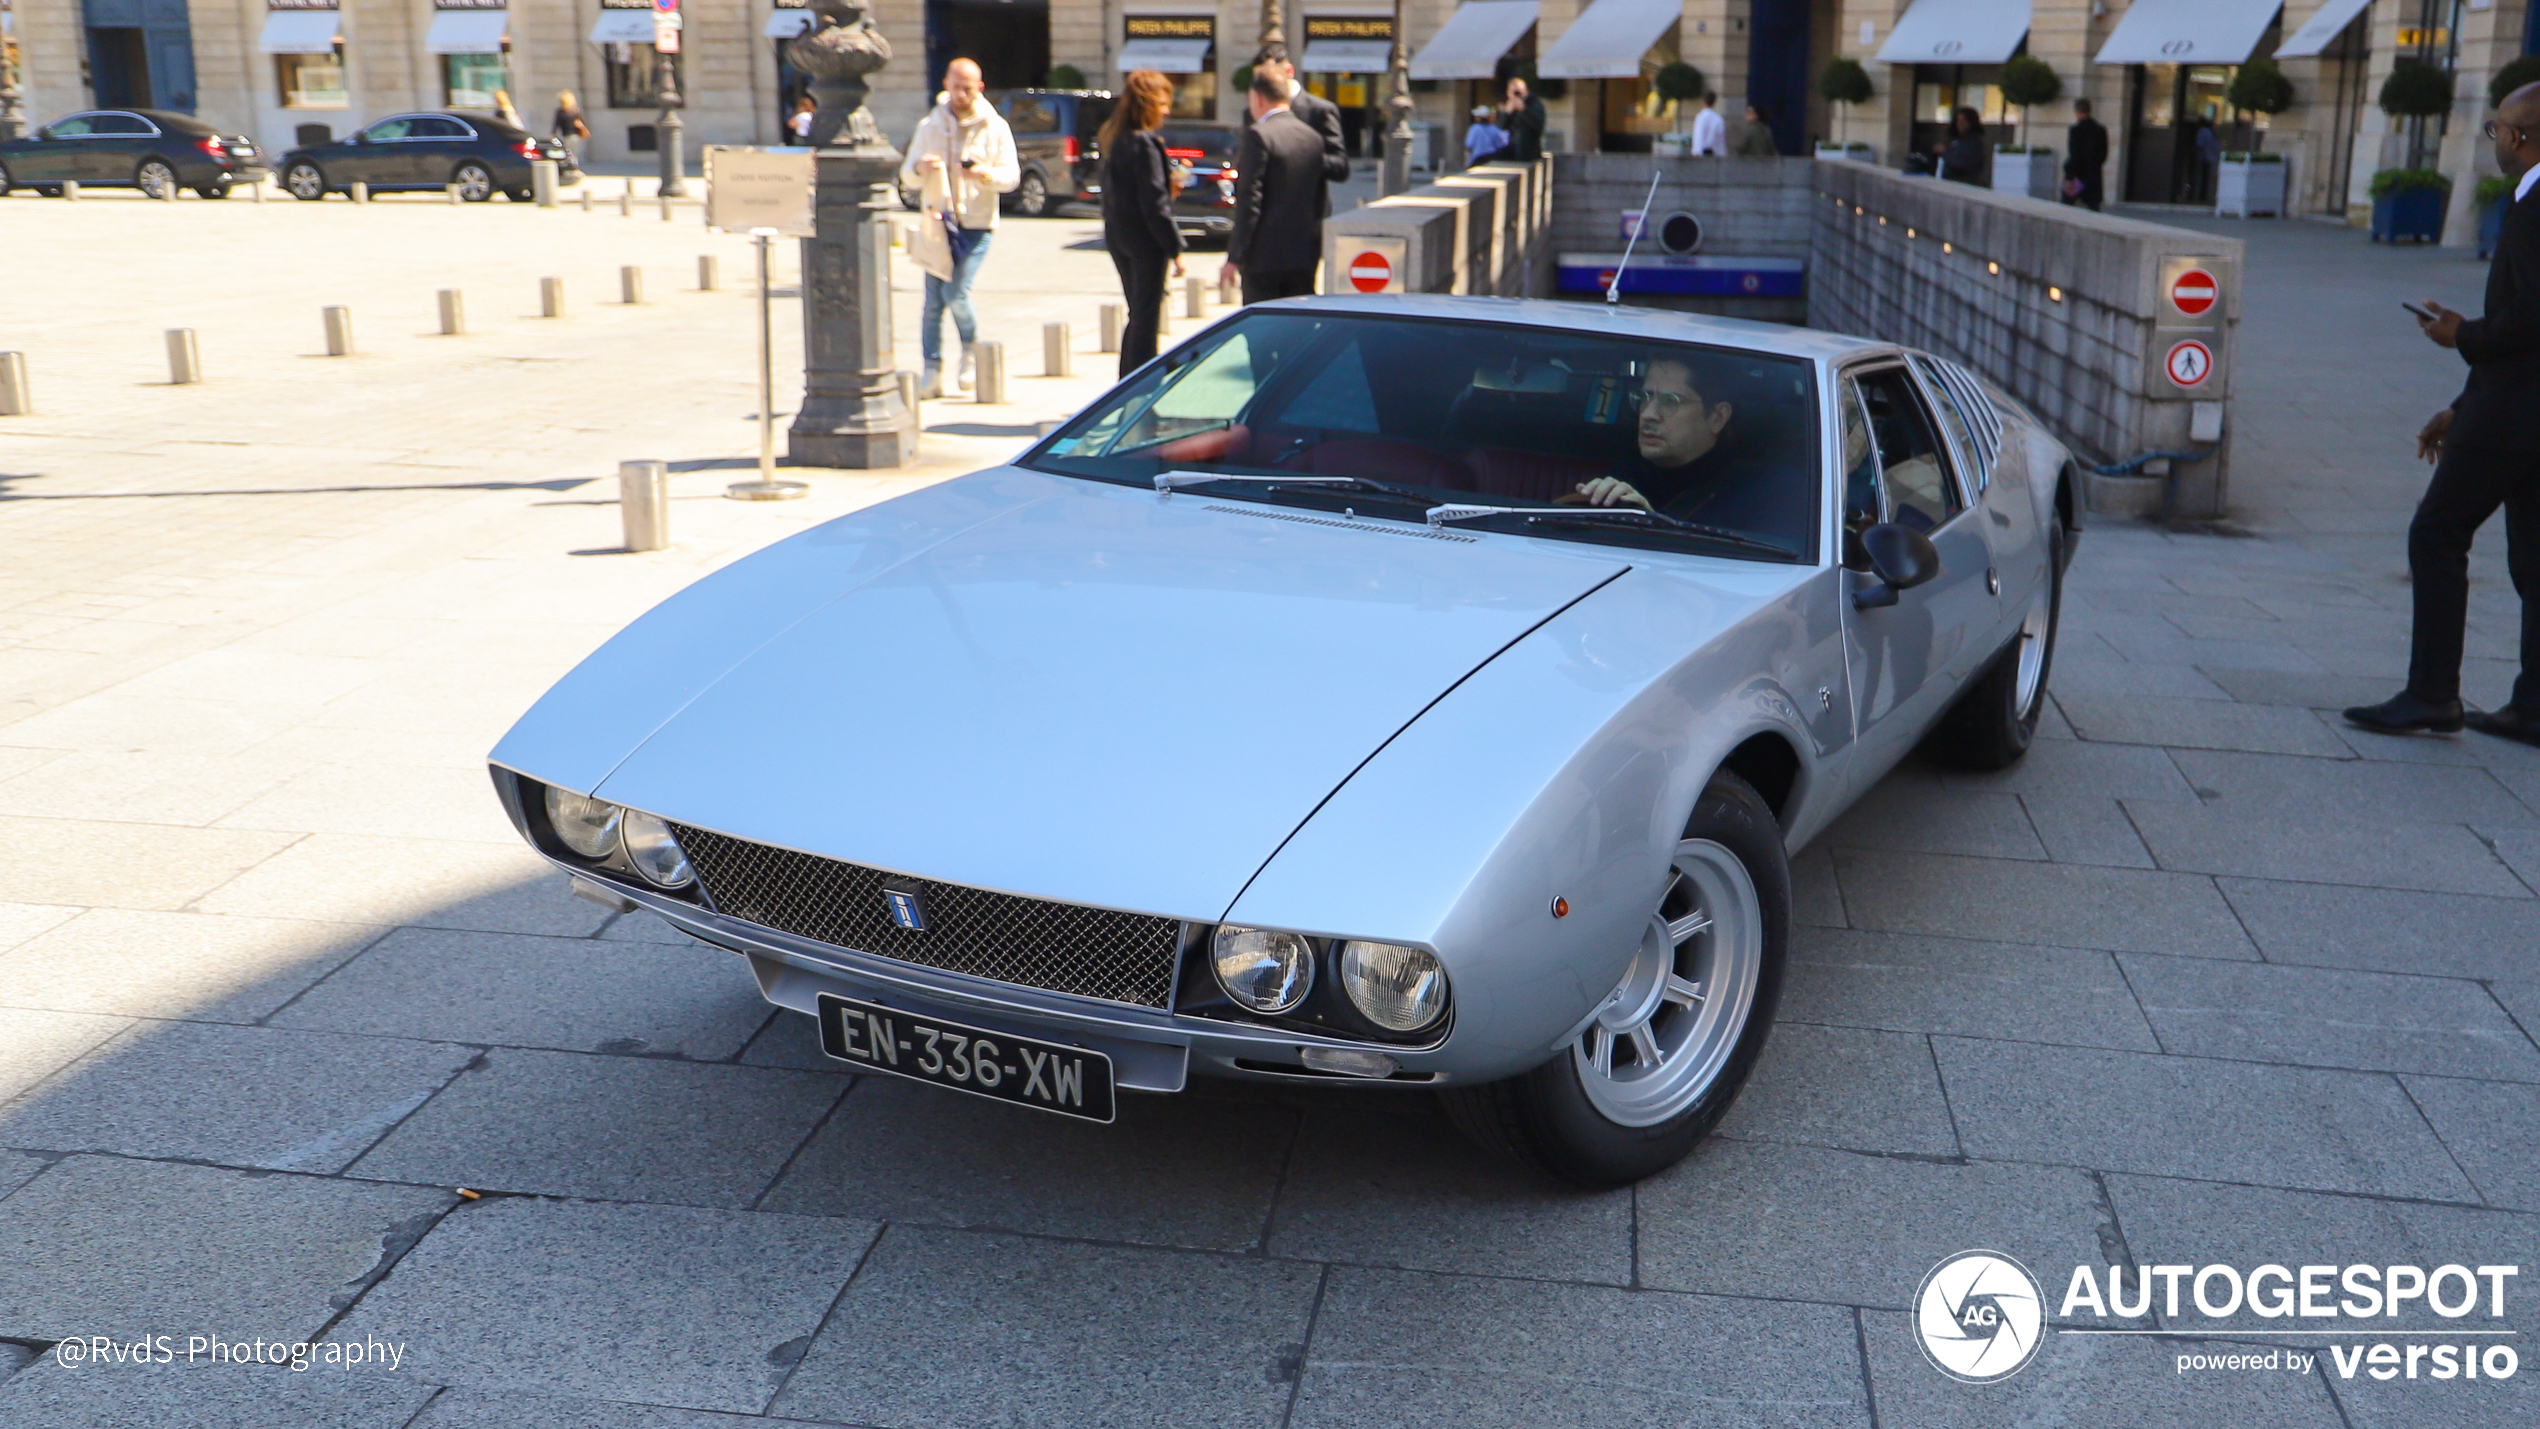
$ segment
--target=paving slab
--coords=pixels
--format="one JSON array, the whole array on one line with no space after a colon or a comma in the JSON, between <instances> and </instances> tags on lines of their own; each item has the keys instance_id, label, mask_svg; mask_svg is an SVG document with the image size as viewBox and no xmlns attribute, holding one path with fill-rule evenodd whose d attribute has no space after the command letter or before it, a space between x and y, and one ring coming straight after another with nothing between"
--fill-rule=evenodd
<instances>
[{"instance_id":1,"label":"paving slab","mask_svg":"<svg viewBox=\"0 0 2540 1429\"><path fill-rule=\"evenodd\" d=\"M2498 978L2489 983L2490 991L2526 1031L2540 1037L2540 969L2529 969L2522 975ZM2528 961L2540 961L2539 954Z\"/></svg>"},{"instance_id":2,"label":"paving slab","mask_svg":"<svg viewBox=\"0 0 2540 1429\"><path fill-rule=\"evenodd\" d=\"M567 880L524 845L316 834L302 837L287 852L208 893L198 906L212 912L580 937L595 931L610 915L599 906L571 896ZM222 838L288 838L292 836L211 830Z\"/></svg>"},{"instance_id":3,"label":"paving slab","mask_svg":"<svg viewBox=\"0 0 2540 1429\"><path fill-rule=\"evenodd\" d=\"M1326 1096L1308 1116L1280 1189L1268 1248L1271 1255L1323 1262L1629 1285L1633 1274L1633 1192L1581 1192L1475 1148L1427 1107L1386 1107L1378 1096Z\"/></svg>"},{"instance_id":4,"label":"paving slab","mask_svg":"<svg viewBox=\"0 0 2540 1429\"><path fill-rule=\"evenodd\" d=\"M2055 862L2149 869L2157 866L2119 800L2108 798L2070 798L2040 795L2023 795L2022 802L2049 858Z\"/></svg>"},{"instance_id":5,"label":"paving slab","mask_svg":"<svg viewBox=\"0 0 2540 1429\"><path fill-rule=\"evenodd\" d=\"M311 1336L359 1292L362 1281L400 1253L457 1199L449 1191L81 1155L69 1158L0 1203L0 1336L47 1342L85 1334L198 1333L299 1340Z\"/></svg>"},{"instance_id":6,"label":"paving slab","mask_svg":"<svg viewBox=\"0 0 2540 1429\"><path fill-rule=\"evenodd\" d=\"M0 1343L0 1381L4 1381L17 1373L34 1360L36 1352L28 1347L12 1343Z\"/></svg>"},{"instance_id":7,"label":"paving slab","mask_svg":"<svg viewBox=\"0 0 2540 1429\"><path fill-rule=\"evenodd\" d=\"M790 1009L769 1006L760 1026L737 1059L743 1065L777 1067L798 1070L844 1073L850 1070L845 1062L827 1055L821 1044L817 1020L813 1016Z\"/></svg>"},{"instance_id":8,"label":"paving slab","mask_svg":"<svg viewBox=\"0 0 2540 1429\"><path fill-rule=\"evenodd\" d=\"M1925 1036L1918 1034L1786 1022L1776 1025L1749 1081L1720 1123L1719 1134L1733 1137L1904 1154L1954 1156L1961 1153Z\"/></svg>"},{"instance_id":9,"label":"paving slab","mask_svg":"<svg viewBox=\"0 0 2540 1429\"><path fill-rule=\"evenodd\" d=\"M2233 876L2501 897L2530 897L2531 893L2479 838L2459 824L2408 824L2356 819L2315 819L2296 824L2274 817L2232 817L2215 809L2149 804L2127 810L2157 861L2164 869Z\"/></svg>"},{"instance_id":10,"label":"paving slab","mask_svg":"<svg viewBox=\"0 0 2540 1429\"><path fill-rule=\"evenodd\" d=\"M0 1149L0 1199L4 1199L53 1163L52 1159L31 1153Z\"/></svg>"},{"instance_id":11,"label":"paving slab","mask_svg":"<svg viewBox=\"0 0 2540 1429\"><path fill-rule=\"evenodd\" d=\"M2529 889L2540 890L2540 829L2490 826L2473 827L2472 832L2491 847L2496 855Z\"/></svg>"},{"instance_id":12,"label":"paving slab","mask_svg":"<svg viewBox=\"0 0 2540 1429\"><path fill-rule=\"evenodd\" d=\"M2540 903L2528 898L2493 898L2223 877L2216 882L2268 961L2443 976L2490 978L2532 975L2540 966Z\"/></svg>"},{"instance_id":13,"label":"paving slab","mask_svg":"<svg viewBox=\"0 0 2540 1429\"><path fill-rule=\"evenodd\" d=\"M174 1362L116 1366L87 1363L63 1366L56 1351L0 1386L0 1420L17 1429L236 1429L248 1425L314 1429L405 1429L436 1388L377 1368L314 1363L296 1373L286 1364L186 1363L187 1334L179 1332L167 1340Z\"/></svg>"},{"instance_id":14,"label":"paving slab","mask_svg":"<svg viewBox=\"0 0 2540 1429\"><path fill-rule=\"evenodd\" d=\"M1982 1385L1961 1384L1938 1371L1923 1353L1911 1315L1867 1310L1861 1319L1881 1429L2013 1429L2089 1422L2106 1410L2132 1424L2247 1429L2347 1429L2323 1377L2282 1367L2273 1371L2179 1370L2179 1355L2267 1354L2268 1346L2249 1340L2052 1336L2035 1361L2010 1380Z\"/></svg>"},{"instance_id":15,"label":"paving slab","mask_svg":"<svg viewBox=\"0 0 2540 1429\"><path fill-rule=\"evenodd\" d=\"M1958 1038L1933 1039L1959 1132L1969 1155L2295 1188L2468 1201L2476 1195L2394 1079L2380 1074L2272 1066L2120 1052L2053 1049Z\"/></svg>"},{"instance_id":16,"label":"paving slab","mask_svg":"<svg viewBox=\"0 0 2540 1429\"><path fill-rule=\"evenodd\" d=\"M2488 1081L2406 1075L2401 1081L2455 1160L2475 1184L2487 1205L2540 1213L2540 1158L2532 1153L2540 1144L2540 1087Z\"/></svg>"},{"instance_id":17,"label":"paving slab","mask_svg":"<svg viewBox=\"0 0 2540 1429\"><path fill-rule=\"evenodd\" d=\"M775 1415L921 1428L1064 1429L1093 1424L1138 1424L1161 1429L1280 1425L1313 1321L1321 1268L1296 1263L1193 1253L1123 1248L895 1225L877 1245L771 1409Z\"/></svg>"},{"instance_id":18,"label":"paving slab","mask_svg":"<svg viewBox=\"0 0 2540 1429\"><path fill-rule=\"evenodd\" d=\"M1832 848L1861 848L2013 859L2044 859L2047 855L2016 797L2006 793L1950 789L1910 770L1889 775L1827 828L1820 840Z\"/></svg>"},{"instance_id":19,"label":"paving slab","mask_svg":"<svg viewBox=\"0 0 2540 1429\"><path fill-rule=\"evenodd\" d=\"M51 905L0 903L0 952L10 949L78 915L80 910L74 907Z\"/></svg>"},{"instance_id":20,"label":"paving slab","mask_svg":"<svg viewBox=\"0 0 2540 1429\"><path fill-rule=\"evenodd\" d=\"M759 1417L659 1407L593 1399L571 1399L529 1394L444 1389L407 1429L765 1429L771 1421Z\"/></svg>"},{"instance_id":21,"label":"paving slab","mask_svg":"<svg viewBox=\"0 0 2540 1429\"><path fill-rule=\"evenodd\" d=\"M767 1007L741 958L685 940L677 945L407 927L395 930L273 1018L270 1025L494 1045L678 1056L707 1062L732 1057L766 1021Z\"/></svg>"},{"instance_id":22,"label":"paving slab","mask_svg":"<svg viewBox=\"0 0 2540 1429\"><path fill-rule=\"evenodd\" d=\"M12 1114L4 1105L134 1024L125 1018L0 1007L0 1143L5 1143Z\"/></svg>"},{"instance_id":23,"label":"paving slab","mask_svg":"<svg viewBox=\"0 0 2540 1429\"><path fill-rule=\"evenodd\" d=\"M137 1025L89 1055L79 1066L0 1113L0 1143L51 1150L112 1152L143 1157L173 1157L279 1170L337 1172L423 1103L475 1055L475 1049L445 1044L206 1024L156 1022Z\"/></svg>"},{"instance_id":24,"label":"paving slab","mask_svg":"<svg viewBox=\"0 0 2540 1429\"><path fill-rule=\"evenodd\" d=\"M2377 823L2476 824L2527 829L2540 828L2540 819L2483 768L2403 765L2371 760L2332 760L2211 750L2179 750L2172 758L2211 811L2233 818L2314 821L2342 810Z\"/></svg>"},{"instance_id":25,"label":"paving slab","mask_svg":"<svg viewBox=\"0 0 2540 1429\"><path fill-rule=\"evenodd\" d=\"M753 1204L844 1091L846 1079L816 1074L628 1056L604 1056L506 1048L488 1052L349 1168L360 1177L536 1194L744 1209Z\"/></svg>"},{"instance_id":26,"label":"paving slab","mask_svg":"<svg viewBox=\"0 0 2540 1429\"><path fill-rule=\"evenodd\" d=\"M1841 930L1794 928L1779 1015L1784 1021L2007 1038L2012 1040L2156 1051L2160 1048L2113 956L2104 952Z\"/></svg>"},{"instance_id":27,"label":"paving slab","mask_svg":"<svg viewBox=\"0 0 2540 1429\"><path fill-rule=\"evenodd\" d=\"M2320 710L2337 710L2357 705L2379 703L2393 692L2387 681L2373 677L2210 666L2200 668L2205 677L2226 692L2230 698L2246 703L2293 706Z\"/></svg>"},{"instance_id":28,"label":"paving slab","mask_svg":"<svg viewBox=\"0 0 2540 1429\"><path fill-rule=\"evenodd\" d=\"M1863 851L1838 850L1835 860L1853 926L1874 931L1970 938L2000 942L2231 958L2255 958L2255 950L2210 878L2197 874Z\"/></svg>"},{"instance_id":29,"label":"paving slab","mask_svg":"<svg viewBox=\"0 0 2540 1429\"><path fill-rule=\"evenodd\" d=\"M1848 919L1828 844L1821 837L1792 858L1792 922L1797 925L1828 927L1846 927Z\"/></svg>"},{"instance_id":30,"label":"paving slab","mask_svg":"<svg viewBox=\"0 0 2540 1429\"><path fill-rule=\"evenodd\" d=\"M0 1001L13 1006L169 1019L249 1023L259 1021L380 936L377 926L100 908L87 912L0 955Z\"/></svg>"},{"instance_id":31,"label":"paving slab","mask_svg":"<svg viewBox=\"0 0 2540 1429\"><path fill-rule=\"evenodd\" d=\"M2119 959L2165 1050L2183 1055L2540 1083L2540 1050L2479 984L2465 980L2342 970L2125 955Z\"/></svg>"},{"instance_id":32,"label":"paving slab","mask_svg":"<svg viewBox=\"0 0 2540 1429\"><path fill-rule=\"evenodd\" d=\"M405 1374L462 1387L755 1413L764 1408L879 1231L871 1222L683 1208L504 1198L470 1204L438 1225L330 1336L340 1340L371 1338L408 1345Z\"/></svg>"},{"instance_id":33,"label":"paving slab","mask_svg":"<svg viewBox=\"0 0 2540 1429\"><path fill-rule=\"evenodd\" d=\"M2307 710L2235 702L2136 695L2058 693L2055 700L2082 740L2176 748L2225 749L2331 758L2353 757L2351 751Z\"/></svg>"},{"instance_id":34,"label":"paving slab","mask_svg":"<svg viewBox=\"0 0 2540 1429\"><path fill-rule=\"evenodd\" d=\"M2027 754L2006 770L1985 772L1944 769L1939 776L1947 787L2066 798L2159 799L2185 803L2195 800L2192 789L2167 751L2153 747L2070 740L2033 743Z\"/></svg>"},{"instance_id":35,"label":"paving slab","mask_svg":"<svg viewBox=\"0 0 2540 1429\"><path fill-rule=\"evenodd\" d=\"M1851 1310L1825 1306L1407 1272L1335 1269L1325 1293L1291 1424L1300 1429L1351 1429L1379 1425L1416 1429L1644 1429L1691 1424L1738 1424L1783 1429L1850 1429L1871 1424Z\"/></svg>"},{"instance_id":36,"label":"paving slab","mask_svg":"<svg viewBox=\"0 0 2540 1429\"><path fill-rule=\"evenodd\" d=\"M38 819L0 816L0 841L12 847L45 849L44 858L14 860L0 867L0 900L28 903L172 910L184 907L287 847L296 836L281 833L67 819Z\"/></svg>"}]
</instances>

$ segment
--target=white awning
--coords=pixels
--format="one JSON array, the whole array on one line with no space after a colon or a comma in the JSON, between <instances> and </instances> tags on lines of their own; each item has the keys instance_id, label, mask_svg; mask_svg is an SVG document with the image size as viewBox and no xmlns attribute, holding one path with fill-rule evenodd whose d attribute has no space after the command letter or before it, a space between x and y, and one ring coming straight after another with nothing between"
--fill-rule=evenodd
<instances>
[{"instance_id":1,"label":"white awning","mask_svg":"<svg viewBox=\"0 0 2540 1429\"><path fill-rule=\"evenodd\" d=\"M1874 60L1891 64L1951 63L1998 64L2008 59L2017 49L2031 24L2031 0L1913 0L1911 7L1897 22Z\"/></svg>"},{"instance_id":2,"label":"white awning","mask_svg":"<svg viewBox=\"0 0 2540 1429\"><path fill-rule=\"evenodd\" d=\"M801 8L780 8L772 11L763 29L763 35L768 38L787 39L796 37L815 27L818 18L814 11Z\"/></svg>"},{"instance_id":3,"label":"white awning","mask_svg":"<svg viewBox=\"0 0 2540 1429\"><path fill-rule=\"evenodd\" d=\"M1538 21L1538 0L1467 0L1451 13L1439 31L1410 61L1410 76L1423 80L1493 79L1499 59Z\"/></svg>"},{"instance_id":4,"label":"white awning","mask_svg":"<svg viewBox=\"0 0 2540 1429\"><path fill-rule=\"evenodd\" d=\"M2093 62L2098 64L2181 63L2235 65L2246 61L2280 9L2282 0L2135 0Z\"/></svg>"},{"instance_id":5,"label":"white awning","mask_svg":"<svg viewBox=\"0 0 2540 1429\"><path fill-rule=\"evenodd\" d=\"M1309 73L1381 73L1390 69L1392 47L1390 40L1310 40L1303 49L1297 69Z\"/></svg>"},{"instance_id":6,"label":"white awning","mask_svg":"<svg viewBox=\"0 0 2540 1429\"><path fill-rule=\"evenodd\" d=\"M260 51L273 54L313 54L332 53L340 28L341 13L336 10L290 10L269 12L259 39Z\"/></svg>"},{"instance_id":7,"label":"white awning","mask_svg":"<svg viewBox=\"0 0 2540 1429\"><path fill-rule=\"evenodd\" d=\"M2317 12L2279 46L2275 53L2278 58L2312 57L2323 53L2357 16L2369 8L2371 0L2328 0Z\"/></svg>"},{"instance_id":8,"label":"white awning","mask_svg":"<svg viewBox=\"0 0 2540 1429\"><path fill-rule=\"evenodd\" d=\"M499 9L436 10L426 37L426 51L439 54L492 54L501 52L509 18L507 10Z\"/></svg>"},{"instance_id":9,"label":"white awning","mask_svg":"<svg viewBox=\"0 0 2540 1429\"><path fill-rule=\"evenodd\" d=\"M1122 73L1143 69L1169 74L1205 73L1207 56L1214 42L1204 39L1165 39L1143 38L1126 41L1118 55L1117 66Z\"/></svg>"},{"instance_id":10,"label":"white awning","mask_svg":"<svg viewBox=\"0 0 2540 1429\"><path fill-rule=\"evenodd\" d=\"M588 41L594 44L617 43L651 45L656 37L655 12L649 8L639 9L604 9L599 11Z\"/></svg>"},{"instance_id":11,"label":"white awning","mask_svg":"<svg viewBox=\"0 0 2540 1429\"><path fill-rule=\"evenodd\" d=\"M1682 0L1597 0L1577 16L1536 64L1540 77L1569 79L1634 77L1640 74L1642 60L1657 40L1681 18Z\"/></svg>"}]
</instances>

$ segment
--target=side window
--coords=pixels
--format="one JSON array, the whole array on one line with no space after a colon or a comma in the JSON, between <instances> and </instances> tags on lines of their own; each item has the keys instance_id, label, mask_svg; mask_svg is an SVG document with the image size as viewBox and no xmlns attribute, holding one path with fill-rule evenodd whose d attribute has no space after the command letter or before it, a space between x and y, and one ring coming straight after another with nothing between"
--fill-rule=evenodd
<instances>
[{"instance_id":1,"label":"side window","mask_svg":"<svg viewBox=\"0 0 2540 1429\"><path fill-rule=\"evenodd\" d=\"M405 118L394 118L377 122L363 132L363 138L369 142L384 142L405 139L409 134L412 121Z\"/></svg>"},{"instance_id":2,"label":"side window","mask_svg":"<svg viewBox=\"0 0 2540 1429\"><path fill-rule=\"evenodd\" d=\"M97 115L81 115L63 119L49 127L54 138L78 138L90 136L95 131L93 127Z\"/></svg>"},{"instance_id":3,"label":"side window","mask_svg":"<svg viewBox=\"0 0 2540 1429\"><path fill-rule=\"evenodd\" d=\"M420 118L415 121L409 137L421 138L466 140L476 137L474 131L462 121L445 118Z\"/></svg>"},{"instance_id":4,"label":"side window","mask_svg":"<svg viewBox=\"0 0 2540 1429\"><path fill-rule=\"evenodd\" d=\"M1844 474L1844 523L1847 540L1846 564L1867 564L1851 550L1851 538L1885 519L1880 497L1878 460L1862 398L1853 378L1843 379L1840 403L1841 463Z\"/></svg>"},{"instance_id":5,"label":"side window","mask_svg":"<svg viewBox=\"0 0 2540 1429\"><path fill-rule=\"evenodd\" d=\"M1986 482L1988 472L1987 451L1970 424L1952 387L1933 366L1918 359L1915 364L1924 386L1950 435L1956 439L1971 465L1972 485L1981 490Z\"/></svg>"},{"instance_id":6,"label":"side window","mask_svg":"<svg viewBox=\"0 0 2540 1429\"><path fill-rule=\"evenodd\" d=\"M1949 460L1908 373L1899 366L1865 373L1857 379L1873 445L1877 451L1881 485L1892 521L1927 532L1936 529L1962 509L1955 481L1951 479Z\"/></svg>"},{"instance_id":7,"label":"side window","mask_svg":"<svg viewBox=\"0 0 2540 1429\"><path fill-rule=\"evenodd\" d=\"M155 127L136 115L108 113L96 116L91 131L96 135L129 136L147 135L155 132Z\"/></svg>"}]
</instances>

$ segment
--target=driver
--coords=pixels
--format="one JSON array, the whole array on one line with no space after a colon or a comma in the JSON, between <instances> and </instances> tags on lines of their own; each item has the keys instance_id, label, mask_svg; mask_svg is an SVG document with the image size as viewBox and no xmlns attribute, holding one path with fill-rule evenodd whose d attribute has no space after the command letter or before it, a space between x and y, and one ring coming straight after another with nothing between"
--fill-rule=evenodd
<instances>
[{"instance_id":1,"label":"driver","mask_svg":"<svg viewBox=\"0 0 2540 1429\"><path fill-rule=\"evenodd\" d=\"M1652 363L1637 394L1637 454L1606 475L1578 485L1577 493L1588 505L1633 506L1691 519L1737 483L1737 475L1717 451L1736 411L1728 400L1709 401L1697 387L1691 364L1680 358L1662 357Z\"/></svg>"}]
</instances>

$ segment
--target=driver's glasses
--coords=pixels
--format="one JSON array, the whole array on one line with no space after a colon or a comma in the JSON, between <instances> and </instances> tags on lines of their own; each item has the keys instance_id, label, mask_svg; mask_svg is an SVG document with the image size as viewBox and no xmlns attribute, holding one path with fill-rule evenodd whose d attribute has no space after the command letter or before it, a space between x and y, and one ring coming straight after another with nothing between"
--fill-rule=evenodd
<instances>
[{"instance_id":1,"label":"driver's glasses","mask_svg":"<svg viewBox=\"0 0 2540 1429\"><path fill-rule=\"evenodd\" d=\"M1671 418L1692 399L1688 394L1664 391L1655 392L1642 389L1634 392L1630 399L1635 410L1644 410L1654 407L1660 418Z\"/></svg>"},{"instance_id":2,"label":"driver's glasses","mask_svg":"<svg viewBox=\"0 0 2540 1429\"><path fill-rule=\"evenodd\" d=\"M2482 126L2482 136L2491 141L2497 139L2502 131L2512 131L2517 137L2517 144L2528 136L2529 131L2521 126L2503 124L2497 120L2488 120Z\"/></svg>"}]
</instances>

